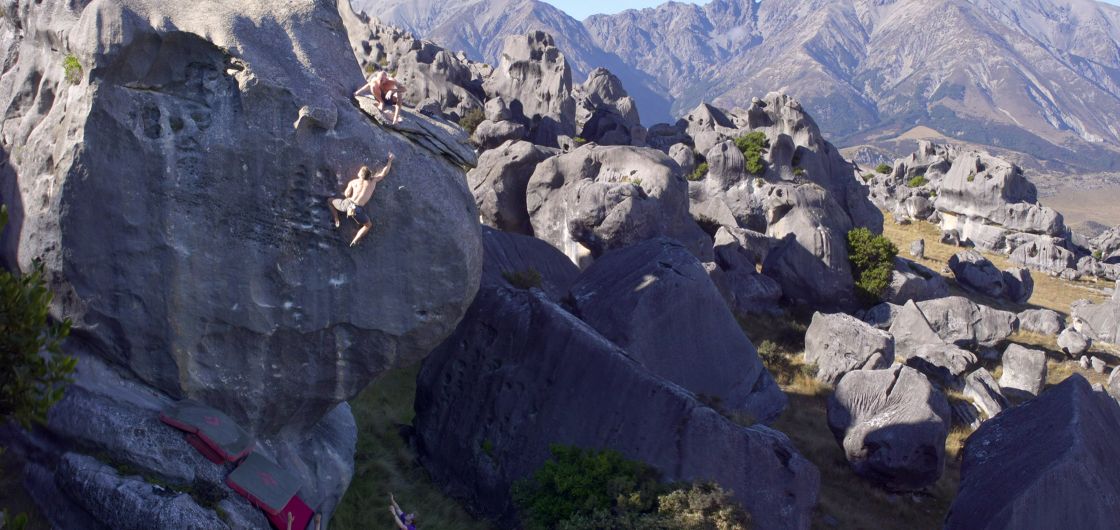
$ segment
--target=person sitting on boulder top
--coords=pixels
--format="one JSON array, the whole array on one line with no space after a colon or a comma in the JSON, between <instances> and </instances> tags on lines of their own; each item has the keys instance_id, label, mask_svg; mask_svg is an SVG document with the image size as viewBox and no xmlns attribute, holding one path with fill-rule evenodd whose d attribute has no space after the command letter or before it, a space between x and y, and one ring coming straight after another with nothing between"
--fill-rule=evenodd
<instances>
[{"instance_id":1,"label":"person sitting on boulder top","mask_svg":"<svg viewBox=\"0 0 1120 530\"><path fill-rule=\"evenodd\" d=\"M370 76L366 84L357 90L354 94L355 97L362 95L367 92L372 96L378 109L384 113L384 104L390 104L394 105L394 112L391 124L396 124L400 122L401 85L396 79L389 75L384 71L379 71Z\"/></svg>"},{"instance_id":2,"label":"person sitting on boulder top","mask_svg":"<svg viewBox=\"0 0 1120 530\"><path fill-rule=\"evenodd\" d=\"M363 208L371 198L378 183L386 177L390 170L395 157L391 152L385 165L375 176L367 166L363 166L359 171L358 177L350 181L345 189L343 198L333 197L328 199L328 204L332 215L335 228L340 226L339 212L343 212L361 226L350 244L352 248L372 229L372 221Z\"/></svg>"},{"instance_id":3,"label":"person sitting on boulder top","mask_svg":"<svg viewBox=\"0 0 1120 530\"><path fill-rule=\"evenodd\" d=\"M415 522L416 518L415 514L407 514L403 512L397 503L392 493L390 493L390 497L391 503L390 510L398 527L402 530L416 530Z\"/></svg>"}]
</instances>

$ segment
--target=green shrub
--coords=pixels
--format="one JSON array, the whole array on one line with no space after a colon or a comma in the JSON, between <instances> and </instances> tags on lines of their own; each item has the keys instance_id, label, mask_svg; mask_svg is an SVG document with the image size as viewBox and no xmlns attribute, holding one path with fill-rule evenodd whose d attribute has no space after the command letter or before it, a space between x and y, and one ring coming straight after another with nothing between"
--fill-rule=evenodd
<instances>
[{"instance_id":1,"label":"green shrub","mask_svg":"<svg viewBox=\"0 0 1120 530\"><path fill-rule=\"evenodd\" d=\"M894 260L898 253L897 247L886 237L872 233L869 229L863 227L854 229L848 233L848 245L849 259L858 294L868 303L874 303L878 301L883 293L889 285L894 265Z\"/></svg>"},{"instance_id":2,"label":"green shrub","mask_svg":"<svg viewBox=\"0 0 1120 530\"><path fill-rule=\"evenodd\" d=\"M803 177L807 174L805 170L801 167L797 167L793 169L793 174L798 177Z\"/></svg>"},{"instance_id":3,"label":"green shrub","mask_svg":"<svg viewBox=\"0 0 1120 530\"><path fill-rule=\"evenodd\" d=\"M60 400L76 366L76 359L61 355L61 344L69 334L70 320L58 324L49 322L49 307L52 296L46 285L42 263L36 262L31 273L21 276L0 270L0 419L11 418L28 427L37 422L44 423L48 409ZM0 207L0 231L6 223L8 216L6 207Z\"/></svg>"},{"instance_id":4,"label":"green shrub","mask_svg":"<svg viewBox=\"0 0 1120 530\"><path fill-rule=\"evenodd\" d=\"M968 177L967 176L967 181L970 182L970 183L975 181L976 175L975 173L970 173Z\"/></svg>"},{"instance_id":5,"label":"green shrub","mask_svg":"<svg viewBox=\"0 0 1120 530\"><path fill-rule=\"evenodd\" d=\"M865 182L869 182L874 178L874 174L870 173L865 173L862 177L863 181Z\"/></svg>"},{"instance_id":6,"label":"green shrub","mask_svg":"<svg viewBox=\"0 0 1120 530\"><path fill-rule=\"evenodd\" d=\"M763 173L765 169L765 162L762 156L769 147L769 143L764 133L760 131L754 131L736 139L735 143L738 148L743 154L746 160L746 168L748 172L754 175L759 175Z\"/></svg>"},{"instance_id":7,"label":"green shrub","mask_svg":"<svg viewBox=\"0 0 1120 530\"><path fill-rule=\"evenodd\" d=\"M1100 250L1096 250L1092 253L1092 257L1098 261L1103 261L1103 252Z\"/></svg>"},{"instance_id":8,"label":"green shrub","mask_svg":"<svg viewBox=\"0 0 1120 530\"><path fill-rule=\"evenodd\" d=\"M472 108L459 120L459 124L468 134L473 135L479 124L485 120L485 114L480 108Z\"/></svg>"},{"instance_id":9,"label":"green shrub","mask_svg":"<svg viewBox=\"0 0 1120 530\"><path fill-rule=\"evenodd\" d=\"M373 74L377 71L377 67L372 63L367 63L364 68L364 73L368 76Z\"/></svg>"},{"instance_id":10,"label":"green shrub","mask_svg":"<svg viewBox=\"0 0 1120 530\"><path fill-rule=\"evenodd\" d=\"M707 174L709 170L709 165L705 162L699 164L687 178L690 181L699 181L703 179Z\"/></svg>"},{"instance_id":11,"label":"green shrub","mask_svg":"<svg viewBox=\"0 0 1120 530\"><path fill-rule=\"evenodd\" d=\"M481 448L484 454L493 459L494 444L490 439L486 439L481 443Z\"/></svg>"},{"instance_id":12,"label":"green shrub","mask_svg":"<svg viewBox=\"0 0 1120 530\"><path fill-rule=\"evenodd\" d=\"M72 84L76 85L81 82L83 73L83 68L78 58L75 55L71 54L64 57L63 64L65 79Z\"/></svg>"},{"instance_id":13,"label":"green shrub","mask_svg":"<svg viewBox=\"0 0 1120 530\"><path fill-rule=\"evenodd\" d=\"M876 168L876 172L883 174L890 174L893 170L892 166L885 163L880 163Z\"/></svg>"},{"instance_id":14,"label":"green shrub","mask_svg":"<svg viewBox=\"0 0 1120 530\"><path fill-rule=\"evenodd\" d=\"M619 452L608 450L598 451L555 445L551 447L552 456L531 478L518 482L513 489L514 501L519 510L524 527L528 529L589 530L595 529L690 530L744 530L749 527L750 517L731 497L730 493L713 484L668 485L660 483L657 471L646 464L624 459Z\"/></svg>"},{"instance_id":15,"label":"green shrub","mask_svg":"<svg viewBox=\"0 0 1120 530\"><path fill-rule=\"evenodd\" d=\"M533 268L530 268L522 271L512 272L503 272L503 278L516 288L522 289L539 288L542 283L542 277L539 271Z\"/></svg>"},{"instance_id":16,"label":"green shrub","mask_svg":"<svg viewBox=\"0 0 1120 530\"><path fill-rule=\"evenodd\" d=\"M582 137L577 136L573 138L573 141L577 147L580 146L584 145L589 142L588 141L588 140Z\"/></svg>"},{"instance_id":17,"label":"green shrub","mask_svg":"<svg viewBox=\"0 0 1120 530\"><path fill-rule=\"evenodd\" d=\"M907 186L913 188L921 187L928 184L928 179L923 175L916 175L908 181Z\"/></svg>"}]
</instances>

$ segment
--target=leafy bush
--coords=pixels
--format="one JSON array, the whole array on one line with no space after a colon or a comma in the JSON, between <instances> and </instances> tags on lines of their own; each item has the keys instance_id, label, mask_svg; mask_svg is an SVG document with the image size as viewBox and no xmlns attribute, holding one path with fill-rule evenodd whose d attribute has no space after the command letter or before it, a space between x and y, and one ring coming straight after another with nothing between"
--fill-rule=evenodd
<instances>
[{"instance_id":1,"label":"leafy bush","mask_svg":"<svg viewBox=\"0 0 1120 530\"><path fill-rule=\"evenodd\" d=\"M880 163L876 168L876 172L883 174L890 174L893 170L892 166L885 163Z\"/></svg>"},{"instance_id":2,"label":"leafy bush","mask_svg":"<svg viewBox=\"0 0 1120 530\"><path fill-rule=\"evenodd\" d=\"M64 57L63 64L65 79L72 84L78 85L82 81L83 68L78 58L75 55L71 54Z\"/></svg>"},{"instance_id":3,"label":"leafy bush","mask_svg":"<svg viewBox=\"0 0 1120 530\"><path fill-rule=\"evenodd\" d=\"M1092 253L1092 257L1098 261L1103 261L1103 252L1100 250L1096 250Z\"/></svg>"},{"instance_id":4,"label":"leafy bush","mask_svg":"<svg viewBox=\"0 0 1120 530\"><path fill-rule=\"evenodd\" d=\"M480 108L472 108L459 120L459 124L468 134L473 135L479 124L485 120L485 114Z\"/></svg>"},{"instance_id":5,"label":"leafy bush","mask_svg":"<svg viewBox=\"0 0 1120 530\"><path fill-rule=\"evenodd\" d=\"M908 181L907 186L912 188L916 188L921 187L925 185L929 182L927 178L923 175L916 175Z\"/></svg>"},{"instance_id":6,"label":"leafy bush","mask_svg":"<svg viewBox=\"0 0 1120 530\"><path fill-rule=\"evenodd\" d=\"M363 69L364 73L368 76L373 74L377 71L377 67L372 63L367 63Z\"/></svg>"},{"instance_id":7,"label":"leafy bush","mask_svg":"<svg viewBox=\"0 0 1120 530\"><path fill-rule=\"evenodd\" d=\"M748 172L754 175L759 175L763 173L765 169L765 163L763 159L763 154L769 147L769 143L764 133L760 131L754 131L736 139L735 143L738 148L743 154L746 160L746 168Z\"/></svg>"},{"instance_id":8,"label":"leafy bush","mask_svg":"<svg viewBox=\"0 0 1120 530\"><path fill-rule=\"evenodd\" d=\"M872 233L869 229L860 227L852 230L848 233L848 245L849 259L856 284L857 291L866 303L874 303L878 301L883 293L889 285L894 265L894 260L898 253L897 247L886 237Z\"/></svg>"},{"instance_id":9,"label":"leafy bush","mask_svg":"<svg viewBox=\"0 0 1120 530\"><path fill-rule=\"evenodd\" d=\"M588 141L588 140L582 137L577 136L573 138L573 141L577 147L580 146L584 145L589 142Z\"/></svg>"},{"instance_id":10,"label":"leafy bush","mask_svg":"<svg viewBox=\"0 0 1120 530\"><path fill-rule=\"evenodd\" d=\"M793 171L794 176L803 177L806 175L806 171L803 168L799 167L795 167Z\"/></svg>"},{"instance_id":11,"label":"leafy bush","mask_svg":"<svg viewBox=\"0 0 1120 530\"><path fill-rule=\"evenodd\" d=\"M864 182L869 182L874 178L874 174L870 173L867 173L861 176Z\"/></svg>"},{"instance_id":12,"label":"leafy bush","mask_svg":"<svg viewBox=\"0 0 1120 530\"><path fill-rule=\"evenodd\" d=\"M626 529L741 530L749 527L750 517L731 497L730 493L713 484L669 485L660 483L658 471L643 463L626 460L617 452L609 450L598 451L555 445L551 447L552 457L531 478L515 484L513 491L514 502L520 511L522 522L527 529L567 530Z\"/></svg>"},{"instance_id":13,"label":"leafy bush","mask_svg":"<svg viewBox=\"0 0 1120 530\"><path fill-rule=\"evenodd\" d=\"M29 428L33 422L44 423L48 409L60 400L76 366L76 359L61 355L61 344L69 334L70 320L57 324L49 323L49 307L52 297L46 286L42 264L37 261L31 273L19 277L6 271L0 271L0 419L11 418ZM8 216L6 206L0 209L0 231L6 223Z\"/></svg>"},{"instance_id":14,"label":"leafy bush","mask_svg":"<svg viewBox=\"0 0 1120 530\"><path fill-rule=\"evenodd\" d=\"M539 288L542 283L542 277L540 272L533 268L530 268L522 271L512 272L503 272L503 278L516 288L522 289Z\"/></svg>"},{"instance_id":15,"label":"leafy bush","mask_svg":"<svg viewBox=\"0 0 1120 530\"><path fill-rule=\"evenodd\" d=\"M967 181L970 182L970 183L975 181L976 175L975 173L970 173L968 177L967 176Z\"/></svg>"},{"instance_id":16,"label":"leafy bush","mask_svg":"<svg viewBox=\"0 0 1120 530\"><path fill-rule=\"evenodd\" d=\"M709 170L709 166L705 161L696 166L695 170L686 178L690 181L699 181L703 179L707 174Z\"/></svg>"}]
</instances>

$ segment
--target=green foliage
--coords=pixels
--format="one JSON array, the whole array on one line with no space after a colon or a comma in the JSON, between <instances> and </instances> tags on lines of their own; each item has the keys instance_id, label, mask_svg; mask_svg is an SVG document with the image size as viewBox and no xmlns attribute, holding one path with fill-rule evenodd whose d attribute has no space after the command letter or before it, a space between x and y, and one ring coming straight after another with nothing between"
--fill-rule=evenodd
<instances>
[{"instance_id":1,"label":"green foliage","mask_svg":"<svg viewBox=\"0 0 1120 530\"><path fill-rule=\"evenodd\" d=\"M970 182L970 183L975 181L976 175L975 173L970 173L968 177L967 176L967 181Z\"/></svg>"},{"instance_id":2,"label":"green foliage","mask_svg":"<svg viewBox=\"0 0 1120 530\"><path fill-rule=\"evenodd\" d=\"M493 442L489 439L485 439L480 446L482 450L488 457L493 458L493 454L494 448Z\"/></svg>"},{"instance_id":3,"label":"green foliage","mask_svg":"<svg viewBox=\"0 0 1120 530\"><path fill-rule=\"evenodd\" d=\"M801 167L797 167L793 169L793 174L798 177L803 177L807 174L805 170Z\"/></svg>"},{"instance_id":4,"label":"green foliage","mask_svg":"<svg viewBox=\"0 0 1120 530\"><path fill-rule=\"evenodd\" d=\"M522 289L539 288L542 283L542 275L535 268L530 268L522 271L512 272L503 272L503 278L516 288Z\"/></svg>"},{"instance_id":5,"label":"green foliage","mask_svg":"<svg viewBox=\"0 0 1120 530\"><path fill-rule=\"evenodd\" d=\"M912 188L916 188L921 187L928 184L928 179L923 175L916 175L908 181L907 186Z\"/></svg>"},{"instance_id":6,"label":"green foliage","mask_svg":"<svg viewBox=\"0 0 1120 530\"><path fill-rule=\"evenodd\" d=\"M878 301L885 290L889 285L894 265L894 260L898 253L897 247L886 237L872 233L869 229L860 227L852 230L848 234L848 246L849 258L858 293L868 303L874 303Z\"/></svg>"},{"instance_id":7,"label":"green foliage","mask_svg":"<svg viewBox=\"0 0 1120 530\"><path fill-rule=\"evenodd\" d=\"M760 131L754 131L736 139L735 143L738 148L743 154L746 160L746 168L748 172L754 175L761 175L765 170L765 162L762 156L769 147L769 143L764 133Z\"/></svg>"},{"instance_id":8,"label":"green foliage","mask_svg":"<svg viewBox=\"0 0 1120 530\"><path fill-rule=\"evenodd\" d=\"M690 181L699 181L703 179L707 174L709 170L709 166L706 162L698 164L691 174L686 178Z\"/></svg>"},{"instance_id":9,"label":"green foliage","mask_svg":"<svg viewBox=\"0 0 1120 530\"><path fill-rule=\"evenodd\" d=\"M485 114L480 108L471 108L459 121L459 125L469 134L473 135L479 124L485 120Z\"/></svg>"},{"instance_id":10,"label":"green foliage","mask_svg":"<svg viewBox=\"0 0 1120 530\"><path fill-rule=\"evenodd\" d=\"M589 142L588 141L588 140L582 137L577 136L572 139L577 147L580 146L584 145Z\"/></svg>"},{"instance_id":11,"label":"green foliage","mask_svg":"<svg viewBox=\"0 0 1120 530\"><path fill-rule=\"evenodd\" d=\"M697 484L678 486L659 483L659 473L646 464L624 459L620 453L610 450L598 451L555 445L551 447L552 457L530 478L514 485L513 496L526 530L592 530L596 529L669 530L736 530L749 528L750 516L732 500L730 493L713 484Z\"/></svg>"},{"instance_id":12,"label":"green foliage","mask_svg":"<svg viewBox=\"0 0 1120 530\"><path fill-rule=\"evenodd\" d=\"M889 174L893 171L893 167L885 163L882 163L877 166L875 170L879 173L884 175Z\"/></svg>"},{"instance_id":13,"label":"green foliage","mask_svg":"<svg viewBox=\"0 0 1120 530\"><path fill-rule=\"evenodd\" d=\"M19 277L7 271L0 271L0 418L12 418L28 428L35 422L44 422L49 408L60 400L76 366L76 359L61 355L61 344L69 334L70 320L57 324L49 323L49 307L52 296L46 286L42 264L37 261L31 273ZM6 206L0 209L0 231L6 224L8 216Z\"/></svg>"},{"instance_id":14,"label":"green foliage","mask_svg":"<svg viewBox=\"0 0 1120 530\"><path fill-rule=\"evenodd\" d=\"M364 73L368 76L373 74L377 71L377 67L372 63L367 63L363 69Z\"/></svg>"},{"instance_id":15,"label":"green foliage","mask_svg":"<svg viewBox=\"0 0 1120 530\"><path fill-rule=\"evenodd\" d=\"M29 523L29 516L25 513L20 513L16 515L9 520L7 516L7 512L0 512L5 516L1 519L4 524L1 528L7 530L25 530Z\"/></svg>"},{"instance_id":16,"label":"green foliage","mask_svg":"<svg viewBox=\"0 0 1120 530\"><path fill-rule=\"evenodd\" d=\"M1092 253L1092 257L1098 261L1103 261L1103 252L1100 250L1096 250Z\"/></svg>"},{"instance_id":17,"label":"green foliage","mask_svg":"<svg viewBox=\"0 0 1120 530\"><path fill-rule=\"evenodd\" d=\"M71 54L65 57L63 61L63 66L66 80L72 84L78 85L81 82L83 73L83 68L78 58L75 55Z\"/></svg>"},{"instance_id":18,"label":"green foliage","mask_svg":"<svg viewBox=\"0 0 1120 530\"><path fill-rule=\"evenodd\" d=\"M642 179L639 177L629 177L625 179L624 178L624 182L631 184L640 188L642 183Z\"/></svg>"},{"instance_id":19,"label":"green foliage","mask_svg":"<svg viewBox=\"0 0 1120 530\"><path fill-rule=\"evenodd\" d=\"M874 178L874 174L870 173L865 173L862 177L863 181L865 182L869 182Z\"/></svg>"}]
</instances>

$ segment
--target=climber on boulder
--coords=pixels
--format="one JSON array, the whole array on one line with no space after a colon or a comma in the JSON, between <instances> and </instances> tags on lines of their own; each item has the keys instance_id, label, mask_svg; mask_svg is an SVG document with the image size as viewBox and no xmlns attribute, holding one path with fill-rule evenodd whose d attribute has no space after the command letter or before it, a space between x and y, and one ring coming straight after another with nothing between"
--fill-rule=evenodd
<instances>
[{"instance_id":1,"label":"climber on boulder","mask_svg":"<svg viewBox=\"0 0 1120 530\"><path fill-rule=\"evenodd\" d=\"M355 98L368 92L371 96L379 110L384 112L384 104L390 104L394 105L394 112L391 124L394 125L400 122L400 114L401 98L400 93L402 88L399 82L384 71L378 71L371 75L366 84L357 90L354 94Z\"/></svg>"},{"instance_id":2,"label":"climber on boulder","mask_svg":"<svg viewBox=\"0 0 1120 530\"><path fill-rule=\"evenodd\" d=\"M372 229L372 222L364 208L372 196L378 183L387 176L392 166L395 156L390 152L385 166L376 175L371 172L368 166L364 166L359 170L358 177L348 183L342 197L333 197L328 199L328 205L331 212L335 228L339 228L340 224L339 212L343 212L361 226L350 244L352 248Z\"/></svg>"},{"instance_id":3,"label":"climber on boulder","mask_svg":"<svg viewBox=\"0 0 1120 530\"><path fill-rule=\"evenodd\" d=\"M394 521L401 530L416 530L415 522L416 518L415 514L406 514L397 503L392 493L390 493L391 504L389 508L394 517Z\"/></svg>"}]
</instances>

